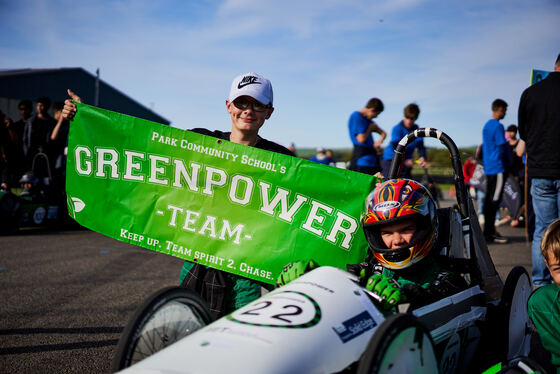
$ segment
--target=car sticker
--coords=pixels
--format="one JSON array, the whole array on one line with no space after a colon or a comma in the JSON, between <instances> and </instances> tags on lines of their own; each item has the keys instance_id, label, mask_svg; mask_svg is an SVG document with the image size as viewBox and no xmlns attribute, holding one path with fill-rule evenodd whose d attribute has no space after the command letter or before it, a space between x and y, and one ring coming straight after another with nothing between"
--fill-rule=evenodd
<instances>
[{"instance_id":1,"label":"car sticker","mask_svg":"<svg viewBox=\"0 0 560 374\"><path fill-rule=\"evenodd\" d=\"M46 211L44 207L39 207L34 211L33 218L33 222L38 225L40 225L44 220L46 215Z\"/></svg>"},{"instance_id":2,"label":"car sticker","mask_svg":"<svg viewBox=\"0 0 560 374\"><path fill-rule=\"evenodd\" d=\"M320 321L322 313L318 303L308 295L297 291L284 291L274 293L267 297L258 300L234 312L226 317L229 321L255 326L283 328L308 328L314 326Z\"/></svg>"},{"instance_id":3,"label":"car sticker","mask_svg":"<svg viewBox=\"0 0 560 374\"><path fill-rule=\"evenodd\" d=\"M343 322L339 325L332 328L333 330L338 336L343 343L345 343L351 340L369 330L377 326L377 324L371 315L367 311L363 311L357 315Z\"/></svg>"}]
</instances>

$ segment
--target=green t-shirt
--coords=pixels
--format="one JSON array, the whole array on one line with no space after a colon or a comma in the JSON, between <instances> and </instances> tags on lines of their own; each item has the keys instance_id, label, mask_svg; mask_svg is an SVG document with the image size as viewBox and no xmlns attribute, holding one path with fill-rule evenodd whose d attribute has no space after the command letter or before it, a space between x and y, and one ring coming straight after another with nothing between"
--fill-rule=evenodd
<instances>
[{"instance_id":1,"label":"green t-shirt","mask_svg":"<svg viewBox=\"0 0 560 374\"><path fill-rule=\"evenodd\" d=\"M396 271L385 268L382 269L382 275L388 278L396 280L401 287L410 284L426 289L436 281L439 275L444 272L449 273L448 271L437 262L434 256L428 256L420 262L410 267ZM442 291L439 296L435 295L432 293L426 294L425 304L414 304L416 308L444 297L447 297L449 292L454 293L464 289L463 285L455 281L455 287L449 288L448 291ZM396 304L394 307L386 311L381 311L385 317L398 312L398 307ZM416 298L416 303L420 302ZM408 302L412 302L410 299ZM466 288L466 283L464 285Z\"/></svg>"},{"instance_id":2,"label":"green t-shirt","mask_svg":"<svg viewBox=\"0 0 560 374\"><path fill-rule=\"evenodd\" d=\"M535 326L540 337L543 345L551 354L551 361L553 365L557 367L557 372L560 372L560 343L560 289L556 284L552 284L538 288L533 292L528 301L528 313Z\"/></svg>"},{"instance_id":3,"label":"green t-shirt","mask_svg":"<svg viewBox=\"0 0 560 374\"><path fill-rule=\"evenodd\" d=\"M421 287L426 288L436 279L438 274L444 270L435 260L433 256L428 256L420 262L408 268L396 271L385 268L383 270L383 275L389 278L395 279L399 283L401 287L407 284L413 284Z\"/></svg>"}]
</instances>

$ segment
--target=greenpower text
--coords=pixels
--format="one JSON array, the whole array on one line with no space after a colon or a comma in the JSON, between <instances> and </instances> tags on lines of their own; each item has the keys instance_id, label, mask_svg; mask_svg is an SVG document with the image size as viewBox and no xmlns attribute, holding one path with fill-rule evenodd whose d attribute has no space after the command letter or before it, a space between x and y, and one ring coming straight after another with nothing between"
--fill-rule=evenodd
<instances>
[{"instance_id":1,"label":"greenpower text","mask_svg":"<svg viewBox=\"0 0 560 374\"><path fill-rule=\"evenodd\" d=\"M97 147L93 149L86 146L77 146L73 149L75 160L75 168L78 175L173 187L212 196L218 191L226 191L229 201L235 204L245 206L252 202L255 197L259 199L259 211L289 224L293 224L295 215L305 215L300 228L307 232L347 251L350 249L352 240L358 229L357 219L324 203L276 185L275 193L271 184L261 180L256 181L249 176L238 173L230 175L227 170L191 161L187 165L184 160L144 152ZM242 224L232 225L228 220L222 219L218 228L216 224L217 218L209 215L201 217L201 213L181 206L169 204L165 207L165 211L161 210L155 212L160 215L169 215L168 225L187 231L221 240L231 240L235 244L241 244L241 238L251 239L252 235L243 233L245 228ZM323 227L327 222L331 222L328 227Z\"/></svg>"}]
</instances>

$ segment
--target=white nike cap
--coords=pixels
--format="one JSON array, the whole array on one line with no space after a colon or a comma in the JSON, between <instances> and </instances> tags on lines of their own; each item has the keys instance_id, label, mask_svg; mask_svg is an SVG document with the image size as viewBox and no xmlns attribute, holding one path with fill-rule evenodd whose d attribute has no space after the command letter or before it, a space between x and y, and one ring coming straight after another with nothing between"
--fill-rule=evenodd
<instances>
[{"instance_id":1,"label":"white nike cap","mask_svg":"<svg viewBox=\"0 0 560 374\"><path fill-rule=\"evenodd\" d=\"M249 96L265 105L273 103L273 94L271 82L269 80L258 74L250 72L239 76L234 79L231 86L229 97L229 101L232 101L241 96Z\"/></svg>"}]
</instances>

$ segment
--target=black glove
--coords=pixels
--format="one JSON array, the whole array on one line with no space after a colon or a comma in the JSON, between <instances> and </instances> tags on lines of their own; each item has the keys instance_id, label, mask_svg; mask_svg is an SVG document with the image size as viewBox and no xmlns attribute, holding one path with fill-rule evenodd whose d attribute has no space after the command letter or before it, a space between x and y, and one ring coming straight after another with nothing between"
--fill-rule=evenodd
<instances>
[{"instance_id":1,"label":"black glove","mask_svg":"<svg viewBox=\"0 0 560 374\"><path fill-rule=\"evenodd\" d=\"M464 278L459 274L445 272L441 272L437 277L427 288L412 284L407 284L403 286L402 290L406 297L412 308L417 308L434 302L457 293L468 288L468 285Z\"/></svg>"}]
</instances>

